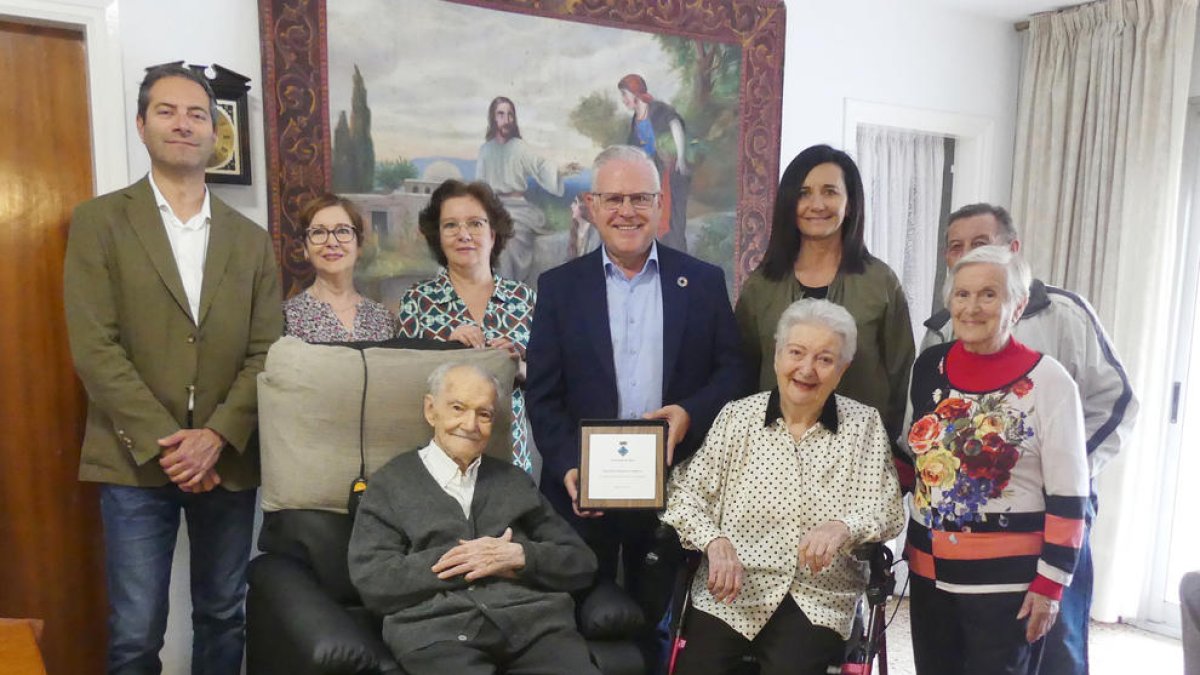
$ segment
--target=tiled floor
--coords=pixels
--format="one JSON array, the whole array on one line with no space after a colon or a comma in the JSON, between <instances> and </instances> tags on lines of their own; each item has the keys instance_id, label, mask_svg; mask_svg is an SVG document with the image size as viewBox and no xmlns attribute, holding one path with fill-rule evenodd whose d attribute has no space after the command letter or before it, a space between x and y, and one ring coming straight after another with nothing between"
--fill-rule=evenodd
<instances>
[{"instance_id":1,"label":"tiled floor","mask_svg":"<svg viewBox=\"0 0 1200 675\"><path fill-rule=\"evenodd\" d=\"M1093 623L1091 627L1090 646L1091 675L1129 675L1135 673L1178 674L1183 672L1182 651L1179 640L1169 638L1124 624ZM911 635L908 617L908 609L906 599L887 631L889 651L888 659L889 675L915 675L911 646ZM894 597L888 608L889 617L896 608ZM1056 675L1051 672L1042 675Z\"/></svg>"}]
</instances>

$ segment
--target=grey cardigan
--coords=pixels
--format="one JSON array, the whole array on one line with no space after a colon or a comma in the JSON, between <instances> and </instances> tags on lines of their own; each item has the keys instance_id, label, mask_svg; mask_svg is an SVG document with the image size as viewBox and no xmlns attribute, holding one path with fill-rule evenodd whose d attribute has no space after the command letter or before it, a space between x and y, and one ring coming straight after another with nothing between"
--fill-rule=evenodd
<instances>
[{"instance_id":1,"label":"grey cardigan","mask_svg":"<svg viewBox=\"0 0 1200 675\"><path fill-rule=\"evenodd\" d=\"M526 473L498 459L482 456L469 519L463 517L461 508L434 480L415 451L398 456L374 474L357 513L349 547L349 572L367 607L384 616L383 639L398 656L439 641L473 638L485 616L501 629L514 649L521 649L546 632L575 627L573 602L567 592L587 587L598 567L595 555L543 497ZM501 535L507 527L513 528L513 540L523 545L527 564L514 579L491 577L467 583L462 576L440 581L430 567L462 539Z\"/></svg>"}]
</instances>

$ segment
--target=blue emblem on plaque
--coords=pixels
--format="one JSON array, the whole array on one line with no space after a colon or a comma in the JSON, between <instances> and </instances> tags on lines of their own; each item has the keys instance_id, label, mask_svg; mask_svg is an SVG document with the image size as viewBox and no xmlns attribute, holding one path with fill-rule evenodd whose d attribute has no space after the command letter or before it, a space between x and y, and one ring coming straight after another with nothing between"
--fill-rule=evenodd
<instances>
[{"instance_id":1,"label":"blue emblem on plaque","mask_svg":"<svg viewBox=\"0 0 1200 675\"><path fill-rule=\"evenodd\" d=\"M617 450L618 454L623 457L626 456L629 452L627 445L627 441L619 441L619 447Z\"/></svg>"}]
</instances>

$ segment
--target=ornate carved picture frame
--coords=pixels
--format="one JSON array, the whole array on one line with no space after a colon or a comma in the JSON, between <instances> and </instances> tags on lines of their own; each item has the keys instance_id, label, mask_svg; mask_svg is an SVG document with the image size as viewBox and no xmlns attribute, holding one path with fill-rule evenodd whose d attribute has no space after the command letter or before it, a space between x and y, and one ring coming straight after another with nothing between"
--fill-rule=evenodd
<instances>
[{"instance_id":1,"label":"ornate carved picture frame","mask_svg":"<svg viewBox=\"0 0 1200 675\"><path fill-rule=\"evenodd\" d=\"M732 270L736 289L760 260L768 237L779 165L785 13L783 0L683 0L644 2L619 2L596 0L444 0L457 4L490 10L739 46L741 57L737 99L737 191ZM319 0L259 0L263 56L269 223L281 265L285 294L290 295L309 284L313 272L300 254L301 238L297 217L304 203L333 186L332 128L330 124L328 26L325 1ZM397 12L404 11L404 2L395 2Z\"/></svg>"}]
</instances>

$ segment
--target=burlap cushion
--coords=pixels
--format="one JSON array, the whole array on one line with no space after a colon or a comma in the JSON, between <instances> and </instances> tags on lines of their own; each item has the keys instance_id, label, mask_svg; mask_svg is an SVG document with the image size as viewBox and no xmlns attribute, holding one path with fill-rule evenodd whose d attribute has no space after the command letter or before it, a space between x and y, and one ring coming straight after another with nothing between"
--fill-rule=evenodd
<instances>
[{"instance_id":1,"label":"burlap cushion","mask_svg":"<svg viewBox=\"0 0 1200 675\"><path fill-rule=\"evenodd\" d=\"M425 446L433 434L423 415L423 398L429 373L445 362L466 362L478 365L497 376L501 387L491 441L486 453L511 461L511 386L517 369L513 361L499 350L459 350L437 351L375 347L360 349L343 346L309 344L292 337L283 337L270 348L263 373L258 376L259 424L262 467L262 507L264 511L300 508L346 513L350 484L360 473L360 413L364 376L362 355L366 359L368 391L365 409L365 453L367 476L398 454Z\"/></svg>"}]
</instances>

